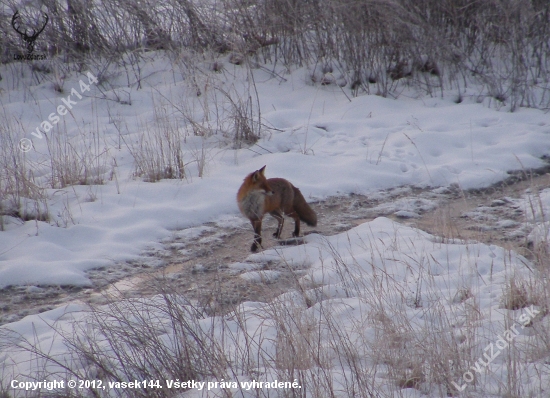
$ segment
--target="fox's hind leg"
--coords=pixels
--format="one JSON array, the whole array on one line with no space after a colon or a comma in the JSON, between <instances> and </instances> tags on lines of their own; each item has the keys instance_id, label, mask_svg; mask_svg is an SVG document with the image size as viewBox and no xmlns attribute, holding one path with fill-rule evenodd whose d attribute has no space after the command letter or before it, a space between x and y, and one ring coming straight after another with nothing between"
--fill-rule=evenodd
<instances>
[{"instance_id":1,"label":"fox's hind leg","mask_svg":"<svg viewBox=\"0 0 550 398\"><path fill-rule=\"evenodd\" d=\"M274 238L279 239L283 229L284 221L284 217L281 211L280 210L276 210L269 213L278 221L278 226L276 231L273 235Z\"/></svg>"},{"instance_id":2,"label":"fox's hind leg","mask_svg":"<svg viewBox=\"0 0 550 398\"><path fill-rule=\"evenodd\" d=\"M251 221L254 231L254 240L251 249L252 252L256 252L259 246L260 248L261 246L262 241L261 234L262 219L258 220Z\"/></svg>"},{"instance_id":3,"label":"fox's hind leg","mask_svg":"<svg viewBox=\"0 0 550 398\"><path fill-rule=\"evenodd\" d=\"M294 220L295 222L295 227L294 231L292 235L294 237L298 237L300 233L300 219L297 213L295 212L290 215Z\"/></svg>"}]
</instances>

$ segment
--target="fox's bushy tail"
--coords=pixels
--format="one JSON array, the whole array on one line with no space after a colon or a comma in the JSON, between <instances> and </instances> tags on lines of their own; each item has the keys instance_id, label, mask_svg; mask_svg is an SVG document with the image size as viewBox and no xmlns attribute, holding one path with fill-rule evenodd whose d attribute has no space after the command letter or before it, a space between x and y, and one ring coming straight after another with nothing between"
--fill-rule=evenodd
<instances>
[{"instance_id":1,"label":"fox's bushy tail","mask_svg":"<svg viewBox=\"0 0 550 398\"><path fill-rule=\"evenodd\" d=\"M298 215L301 221L305 222L309 226L317 226L317 216L316 214L307 203L305 199L298 188L293 187L294 193L294 197L293 206L295 211Z\"/></svg>"}]
</instances>

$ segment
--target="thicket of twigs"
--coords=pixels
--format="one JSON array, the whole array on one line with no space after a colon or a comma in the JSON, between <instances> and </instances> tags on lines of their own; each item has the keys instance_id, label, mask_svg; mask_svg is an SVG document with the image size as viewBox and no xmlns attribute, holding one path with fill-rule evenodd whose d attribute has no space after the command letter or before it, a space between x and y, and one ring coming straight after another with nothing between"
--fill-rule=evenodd
<instances>
[{"instance_id":1,"label":"thicket of twigs","mask_svg":"<svg viewBox=\"0 0 550 398\"><path fill-rule=\"evenodd\" d=\"M474 82L481 85L483 94L509 105L511 110L524 106L547 108L549 103L550 3L545 0L267 0L260 1L226 0L211 2L187 0L136 0L132 1L108 0L43 0L41 10L49 15L48 25L37 41L35 52L48 53L49 59L85 63L99 58L107 62L122 62L128 54L139 59L140 49L164 49L171 52L186 50L197 51L232 52L256 56L258 61L275 62L287 65L318 65L323 75L339 74L347 86L357 93L363 91L385 95L393 95L398 81L406 77L428 93L437 93L441 88L456 89L459 101L466 86ZM17 0L3 0L0 22L0 42L2 62L11 62L14 53L25 52L21 38L10 25L12 14L19 9L22 23L41 25L43 18L37 9L22 8Z\"/></svg>"}]
</instances>

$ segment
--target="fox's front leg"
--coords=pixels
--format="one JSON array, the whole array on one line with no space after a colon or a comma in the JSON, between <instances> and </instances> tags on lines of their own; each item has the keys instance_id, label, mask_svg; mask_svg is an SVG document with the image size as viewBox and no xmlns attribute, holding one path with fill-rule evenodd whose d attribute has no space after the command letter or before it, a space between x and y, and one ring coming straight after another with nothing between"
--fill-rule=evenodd
<instances>
[{"instance_id":1,"label":"fox's front leg","mask_svg":"<svg viewBox=\"0 0 550 398\"><path fill-rule=\"evenodd\" d=\"M254 231L254 240L251 249L252 252L256 252L259 246L260 248L261 246L262 241L261 234L262 219L258 220L251 221Z\"/></svg>"}]
</instances>

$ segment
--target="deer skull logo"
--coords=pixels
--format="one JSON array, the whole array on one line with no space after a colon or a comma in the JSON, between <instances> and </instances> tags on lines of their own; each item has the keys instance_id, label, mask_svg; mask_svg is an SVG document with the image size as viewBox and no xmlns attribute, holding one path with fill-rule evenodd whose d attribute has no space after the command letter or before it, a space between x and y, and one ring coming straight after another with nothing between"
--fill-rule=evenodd
<instances>
[{"instance_id":1,"label":"deer skull logo","mask_svg":"<svg viewBox=\"0 0 550 398\"><path fill-rule=\"evenodd\" d=\"M47 14L43 12L43 17L44 21L43 25L40 29L36 30L33 28L31 29L32 33L28 33L28 29L26 27L24 31L20 31L20 25L21 17L18 11L16 11L12 18L12 23L11 21L12 26L16 32L20 34L23 40L26 44L28 54L31 54L34 50L34 43L38 36L43 31L47 24L49 19Z\"/></svg>"}]
</instances>

